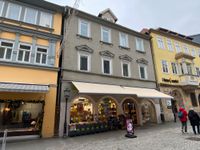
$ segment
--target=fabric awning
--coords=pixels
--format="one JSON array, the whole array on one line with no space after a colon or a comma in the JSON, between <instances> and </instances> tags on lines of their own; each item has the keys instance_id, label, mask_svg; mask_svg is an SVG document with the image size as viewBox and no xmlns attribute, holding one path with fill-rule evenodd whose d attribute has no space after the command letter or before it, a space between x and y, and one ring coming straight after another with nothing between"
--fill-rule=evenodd
<instances>
[{"instance_id":1,"label":"fabric awning","mask_svg":"<svg viewBox=\"0 0 200 150\"><path fill-rule=\"evenodd\" d=\"M72 82L75 87L76 87L79 92L79 93L86 94L115 94L132 95L136 95L137 97L144 98L160 98L171 99L174 97L165 94L154 89L142 88L138 88L122 86L115 85L101 84L92 83L76 82Z\"/></svg>"},{"instance_id":2,"label":"fabric awning","mask_svg":"<svg viewBox=\"0 0 200 150\"><path fill-rule=\"evenodd\" d=\"M45 93L49 91L49 89L48 85L44 85L30 84L13 83L1 83L0 81L0 92L15 92L30 93Z\"/></svg>"}]
</instances>

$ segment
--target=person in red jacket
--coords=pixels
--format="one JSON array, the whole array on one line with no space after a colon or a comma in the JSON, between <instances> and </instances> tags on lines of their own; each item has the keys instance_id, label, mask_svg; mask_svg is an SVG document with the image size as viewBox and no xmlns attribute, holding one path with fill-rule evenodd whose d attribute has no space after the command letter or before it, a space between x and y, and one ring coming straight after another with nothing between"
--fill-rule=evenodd
<instances>
[{"instance_id":1,"label":"person in red jacket","mask_svg":"<svg viewBox=\"0 0 200 150\"><path fill-rule=\"evenodd\" d=\"M185 133L183 132L187 133L187 115L188 115L186 110L184 108L180 107L179 109L178 116L182 124L182 133Z\"/></svg>"}]
</instances>

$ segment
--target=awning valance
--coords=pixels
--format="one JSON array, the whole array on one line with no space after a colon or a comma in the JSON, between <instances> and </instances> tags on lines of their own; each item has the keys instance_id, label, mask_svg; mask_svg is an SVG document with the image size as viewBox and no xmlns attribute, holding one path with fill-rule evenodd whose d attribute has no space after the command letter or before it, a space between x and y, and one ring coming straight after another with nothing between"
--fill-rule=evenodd
<instances>
[{"instance_id":1,"label":"awning valance","mask_svg":"<svg viewBox=\"0 0 200 150\"><path fill-rule=\"evenodd\" d=\"M49 87L48 85L44 85L30 84L14 83L4 83L0 82L0 92L14 92L29 93L45 93L49 91Z\"/></svg>"},{"instance_id":2,"label":"awning valance","mask_svg":"<svg viewBox=\"0 0 200 150\"><path fill-rule=\"evenodd\" d=\"M92 83L76 82L72 82L75 87L76 87L79 92L79 93L86 94L111 94L136 95L137 97L144 98L160 98L171 99L174 97L165 94L154 89L142 88L138 88L122 86L115 85L101 84Z\"/></svg>"}]
</instances>

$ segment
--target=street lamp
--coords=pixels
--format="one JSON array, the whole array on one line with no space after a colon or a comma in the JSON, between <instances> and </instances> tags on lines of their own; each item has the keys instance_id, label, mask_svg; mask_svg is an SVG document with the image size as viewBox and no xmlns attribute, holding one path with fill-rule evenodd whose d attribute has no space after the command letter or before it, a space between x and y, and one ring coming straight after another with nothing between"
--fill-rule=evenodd
<instances>
[{"instance_id":1,"label":"street lamp","mask_svg":"<svg viewBox=\"0 0 200 150\"><path fill-rule=\"evenodd\" d=\"M65 114L64 128L64 136L66 136L67 132L67 118L66 120L67 114L67 102L70 96L70 89L66 88L64 91L64 95L66 103Z\"/></svg>"}]
</instances>

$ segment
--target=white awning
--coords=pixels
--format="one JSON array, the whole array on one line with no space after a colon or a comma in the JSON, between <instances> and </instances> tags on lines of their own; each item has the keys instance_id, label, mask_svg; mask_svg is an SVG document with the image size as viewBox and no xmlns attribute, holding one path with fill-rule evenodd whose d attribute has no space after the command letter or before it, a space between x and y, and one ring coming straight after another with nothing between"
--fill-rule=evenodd
<instances>
[{"instance_id":1,"label":"white awning","mask_svg":"<svg viewBox=\"0 0 200 150\"><path fill-rule=\"evenodd\" d=\"M174 97L165 94L154 89L143 88L139 88L129 87L115 85L101 84L88 83L80 82L72 82L73 84L81 94L111 94L136 95L137 97L144 98L160 98L171 99Z\"/></svg>"},{"instance_id":2,"label":"white awning","mask_svg":"<svg viewBox=\"0 0 200 150\"><path fill-rule=\"evenodd\" d=\"M15 92L30 93L45 93L49 91L49 89L48 85L43 85L29 84L13 83L1 83L0 81L0 92Z\"/></svg>"}]
</instances>

